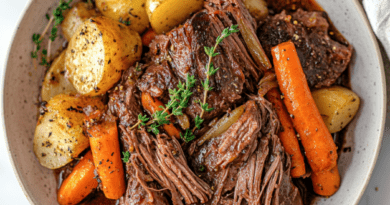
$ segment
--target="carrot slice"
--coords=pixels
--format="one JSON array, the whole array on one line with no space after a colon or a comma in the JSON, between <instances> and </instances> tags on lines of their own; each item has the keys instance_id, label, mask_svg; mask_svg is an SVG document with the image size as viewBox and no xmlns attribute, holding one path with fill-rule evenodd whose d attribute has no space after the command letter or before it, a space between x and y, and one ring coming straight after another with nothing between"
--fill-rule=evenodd
<instances>
[{"instance_id":1,"label":"carrot slice","mask_svg":"<svg viewBox=\"0 0 390 205\"><path fill-rule=\"evenodd\" d=\"M296 136L290 116L287 111L285 106L281 99L281 95L278 88L271 88L266 95L267 99L272 103L277 115L278 115L282 128L278 134L283 145L286 151L292 158L291 163L291 176L294 178L298 178L302 176L306 173L304 158L301 152L298 140Z\"/></svg>"},{"instance_id":2,"label":"carrot slice","mask_svg":"<svg viewBox=\"0 0 390 205\"><path fill-rule=\"evenodd\" d=\"M142 36L142 44L145 46L149 46L149 44L153 41L156 36L156 35L155 31L151 28L149 28Z\"/></svg>"},{"instance_id":3,"label":"carrot slice","mask_svg":"<svg viewBox=\"0 0 390 205\"><path fill-rule=\"evenodd\" d=\"M327 170L319 172L320 173L313 172L311 176L314 191L318 194L324 196L330 196L334 194L339 189L340 185L340 177L338 169L338 167L337 166L332 169L328 171Z\"/></svg>"},{"instance_id":4,"label":"carrot slice","mask_svg":"<svg viewBox=\"0 0 390 205\"><path fill-rule=\"evenodd\" d=\"M159 100L157 98L153 98L149 93L143 92L142 95L141 99L143 107L147 110L152 114L158 111L162 111L164 109L161 107L165 107L163 103ZM171 123L169 124L164 124L163 127L169 136L175 136L176 138L180 138L180 131ZM168 113L169 115L169 110Z\"/></svg>"},{"instance_id":5,"label":"carrot slice","mask_svg":"<svg viewBox=\"0 0 390 205\"><path fill-rule=\"evenodd\" d=\"M275 71L281 92L285 95L284 102L288 111L291 115L292 120L294 127L299 134L310 166L314 172L319 173L320 171L329 170L337 166L337 149L332 137L327 128L317 108L310 91L294 45L292 42L285 42L272 48L272 53Z\"/></svg>"},{"instance_id":6,"label":"carrot slice","mask_svg":"<svg viewBox=\"0 0 390 205\"><path fill-rule=\"evenodd\" d=\"M103 123L91 126L87 131L90 136L90 143L93 159L95 165L100 179L102 184L102 189L106 197L110 199L117 199L121 197L125 192L126 187L125 184L123 165L121 158L120 151L117 126L115 121L104 121Z\"/></svg>"},{"instance_id":7,"label":"carrot slice","mask_svg":"<svg viewBox=\"0 0 390 205\"><path fill-rule=\"evenodd\" d=\"M57 198L59 205L72 205L77 204L81 201L93 191L93 189L96 189L98 185L98 181L93 177L95 177L94 172L95 168L92 157L91 151L88 151L85 155L80 161L73 169L71 173L63 182L58 192Z\"/></svg>"}]
</instances>

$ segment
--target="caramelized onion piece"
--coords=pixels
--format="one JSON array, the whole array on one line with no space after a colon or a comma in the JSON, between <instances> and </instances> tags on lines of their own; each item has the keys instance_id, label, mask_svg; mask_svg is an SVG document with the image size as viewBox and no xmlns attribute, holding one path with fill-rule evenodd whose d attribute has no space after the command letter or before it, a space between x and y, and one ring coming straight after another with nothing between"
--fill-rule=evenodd
<instances>
[{"instance_id":1,"label":"caramelized onion piece","mask_svg":"<svg viewBox=\"0 0 390 205\"><path fill-rule=\"evenodd\" d=\"M241 105L241 106L233 110L230 114L226 114L209 130L198 140L197 145L200 146L206 141L218 136L223 133L233 124L238 121L241 116L244 112L245 108L245 105Z\"/></svg>"},{"instance_id":2,"label":"caramelized onion piece","mask_svg":"<svg viewBox=\"0 0 390 205\"><path fill-rule=\"evenodd\" d=\"M177 121L182 129L185 130L190 128L190 124L189 117L185 114L181 115L176 116L177 120Z\"/></svg>"},{"instance_id":3,"label":"caramelized onion piece","mask_svg":"<svg viewBox=\"0 0 390 205\"><path fill-rule=\"evenodd\" d=\"M246 44L248 47L248 49L256 63L260 66L264 72L272 67L270 61L264 51L258 39L248 26L244 23L243 19L241 18L238 22L239 27L242 35Z\"/></svg>"}]
</instances>

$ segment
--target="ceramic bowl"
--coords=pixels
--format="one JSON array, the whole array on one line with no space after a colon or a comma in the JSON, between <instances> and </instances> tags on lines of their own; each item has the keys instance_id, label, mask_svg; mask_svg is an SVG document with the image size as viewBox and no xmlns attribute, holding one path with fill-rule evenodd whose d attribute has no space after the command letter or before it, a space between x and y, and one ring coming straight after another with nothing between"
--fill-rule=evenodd
<instances>
[{"instance_id":1,"label":"ceramic bowl","mask_svg":"<svg viewBox=\"0 0 390 205\"><path fill-rule=\"evenodd\" d=\"M383 132L385 117L386 99L384 71L378 45L358 0L340 0L336 1L318 0L325 9L336 26L354 46L355 51L350 75L352 88L361 98L361 106L359 112L348 128L346 134L346 141L342 147L347 149L351 148L351 152L343 152L339 158L339 166L342 182L339 191L333 196L329 198L316 198L315 204L323 205L332 204L357 204L368 183L379 152ZM33 138L37 117L37 103L40 90L39 85L43 78L44 68L35 69L30 56L33 46L31 39L32 34L41 32L47 22L45 15L49 8L53 8L59 2L50 0L31 0L26 8L20 20L10 48L6 68L2 76L3 88L2 98L5 127L9 153L15 172L24 191L31 204L42 205L52 205L57 203L56 194L57 184L53 172L41 166L33 153Z\"/></svg>"}]
</instances>

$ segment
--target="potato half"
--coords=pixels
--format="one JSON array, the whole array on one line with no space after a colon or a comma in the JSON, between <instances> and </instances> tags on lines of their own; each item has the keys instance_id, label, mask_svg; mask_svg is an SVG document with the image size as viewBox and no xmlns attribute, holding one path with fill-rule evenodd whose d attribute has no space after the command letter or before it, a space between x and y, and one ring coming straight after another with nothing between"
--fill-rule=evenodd
<instances>
[{"instance_id":1,"label":"potato half","mask_svg":"<svg viewBox=\"0 0 390 205\"><path fill-rule=\"evenodd\" d=\"M65 58L65 65L71 82L78 92L84 95L94 96L103 94L115 84L120 78L122 71L140 59L142 52L142 43L139 34L120 23L106 17L102 16L88 19L79 27L69 43Z\"/></svg>"},{"instance_id":2,"label":"potato half","mask_svg":"<svg viewBox=\"0 0 390 205\"><path fill-rule=\"evenodd\" d=\"M62 93L69 94L75 94L78 92L77 91L70 82L65 76L65 65L64 67L65 59L65 52L67 51L63 51L53 62L44 79L44 81L42 85L41 93L42 101L47 101L51 99L53 97L57 95Z\"/></svg>"},{"instance_id":3,"label":"potato half","mask_svg":"<svg viewBox=\"0 0 390 205\"><path fill-rule=\"evenodd\" d=\"M83 134L83 122L85 115L83 112L83 107L90 105L99 109L103 109L104 105L98 98L76 97L70 95L60 94L49 100L44 109L44 114L40 116L35 130L33 146L34 148L34 152L42 166L52 169L60 168L70 162L84 150L89 147L89 138Z\"/></svg>"},{"instance_id":4,"label":"potato half","mask_svg":"<svg viewBox=\"0 0 390 205\"><path fill-rule=\"evenodd\" d=\"M159 34L170 31L170 30L186 20L191 14L203 8L204 0L146 0L146 11L149 17L149 20L153 29Z\"/></svg>"},{"instance_id":5,"label":"potato half","mask_svg":"<svg viewBox=\"0 0 390 205\"><path fill-rule=\"evenodd\" d=\"M149 25L149 19L146 12L145 8L145 4L146 0L96 0L96 4L97 8L101 11L103 15L110 18L123 23L129 26L133 30L139 32L137 33L142 33Z\"/></svg>"},{"instance_id":6,"label":"potato half","mask_svg":"<svg viewBox=\"0 0 390 205\"><path fill-rule=\"evenodd\" d=\"M71 8L67 13L64 18L64 20L61 25L63 33L65 38L69 41L79 26L87 19L91 17L97 16L97 14L95 10L90 4L84 2L80 2L71 7L73 8Z\"/></svg>"},{"instance_id":7,"label":"potato half","mask_svg":"<svg viewBox=\"0 0 390 205\"><path fill-rule=\"evenodd\" d=\"M360 103L360 99L355 93L348 89L340 86L335 86L333 87L320 89L313 92L312 93L313 98L322 117L331 134L342 130L353 118L356 114L359 108Z\"/></svg>"}]
</instances>

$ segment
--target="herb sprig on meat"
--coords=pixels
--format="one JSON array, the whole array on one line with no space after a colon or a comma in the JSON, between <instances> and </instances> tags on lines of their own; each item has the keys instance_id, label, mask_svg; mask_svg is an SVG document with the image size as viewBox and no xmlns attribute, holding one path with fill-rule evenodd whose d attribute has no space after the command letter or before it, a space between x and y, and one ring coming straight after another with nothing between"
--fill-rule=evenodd
<instances>
[{"instance_id":1,"label":"herb sprig on meat","mask_svg":"<svg viewBox=\"0 0 390 205\"><path fill-rule=\"evenodd\" d=\"M195 126L193 130L193 133L197 128L199 129L204 120L203 121L203 116L205 112L209 112L213 110L215 108L210 108L208 103L207 102L207 95L209 90L210 92L213 88L214 87L210 87L210 76L214 75L219 69L220 68L215 68L212 59L220 53L216 52L216 50L217 46L226 38L230 36L231 34L239 32L238 25L233 25L229 28L225 28L222 32L221 35L217 37L215 45L213 47L209 47L205 46L204 48L205 52L208 56L209 59L205 69L206 69L206 75L207 77L205 81L201 82L202 85L204 89L203 100L202 102L199 101L202 111L200 115L201 116L196 116L195 121Z\"/></svg>"},{"instance_id":2,"label":"herb sprig on meat","mask_svg":"<svg viewBox=\"0 0 390 205\"><path fill-rule=\"evenodd\" d=\"M183 83L180 80L176 89L169 89L170 99L168 103L164 107L160 106L161 110L154 113L151 120L145 116L139 115L137 123L130 128L131 129L142 126L146 126L149 132L153 132L155 135L159 134L159 127L165 124L170 124L170 116L178 116L183 115L183 109L187 107L189 100L193 93L191 90L195 85L196 81L195 77L187 74L187 78L185 83ZM184 134L180 133L180 137L187 143L195 139L195 135L193 134L196 129L200 129L202 122L203 124L204 119L202 118L205 112L211 112L214 108L208 106L207 99L208 90L209 92L213 89L210 85L210 76L214 75L218 70L220 68L215 68L212 59L219 54L216 50L217 46L226 38L232 34L239 32L238 25L233 25L229 28L226 28L222 31L221 35L217 37L215 45L212 47L204 47L205 52L208 56L208 62L206 66L206 80L201 82L203 89L204 89L203 100L198 102L201 106L202 110L201 114L196 116L194 120L195 126L192 131L189 129L185 130ZM171 113L168 113L170 109Z\"/></svg>"}]
</instances>

